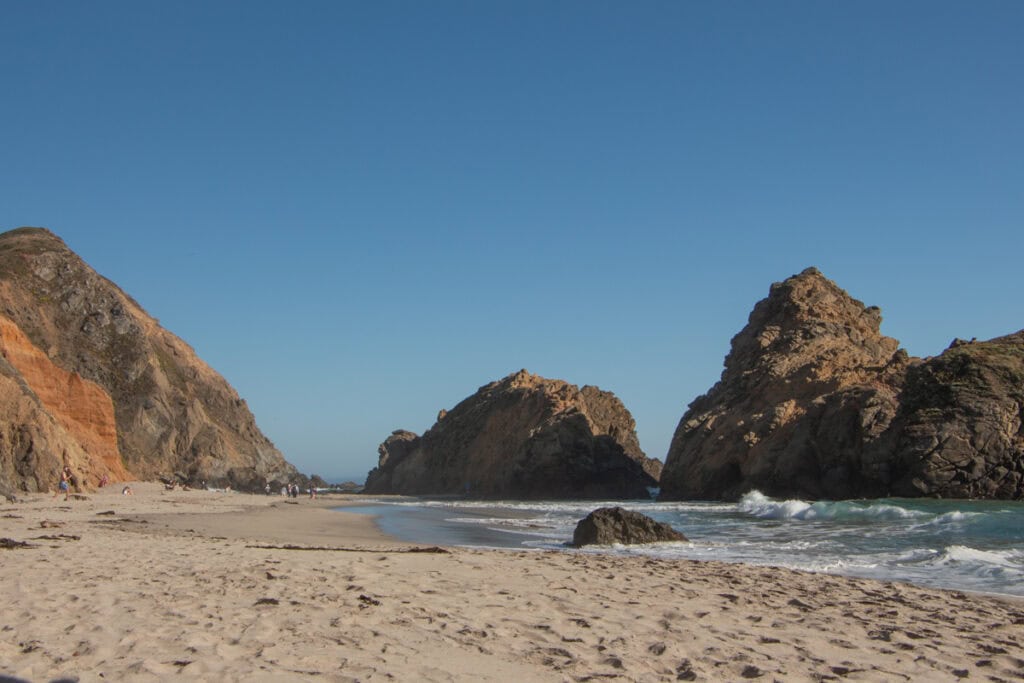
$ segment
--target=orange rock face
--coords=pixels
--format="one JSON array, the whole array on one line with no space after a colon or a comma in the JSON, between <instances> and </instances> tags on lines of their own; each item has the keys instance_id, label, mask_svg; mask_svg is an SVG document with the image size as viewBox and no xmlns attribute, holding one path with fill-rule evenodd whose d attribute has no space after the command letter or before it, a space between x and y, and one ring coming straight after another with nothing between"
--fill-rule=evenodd
<instances>
[{"instance_id":1,"label":"orange rock face","mask_svg":"<svg viewBox=\"0 0 1024 683\"><path fill-rule=\"evenodd\" d=\"M82 484L87 487L105 476L112 481L128 480L131 476L124 466L117 444L117 430L113 403L109 395L98 385L53 364L45 354L33 344L17 325L5 317L0 316L0 354L15 368L26 385L39 400L43 409L63 428L70 440L61 456L74 472L81 474Z\"/></svg>"}]
</instances>

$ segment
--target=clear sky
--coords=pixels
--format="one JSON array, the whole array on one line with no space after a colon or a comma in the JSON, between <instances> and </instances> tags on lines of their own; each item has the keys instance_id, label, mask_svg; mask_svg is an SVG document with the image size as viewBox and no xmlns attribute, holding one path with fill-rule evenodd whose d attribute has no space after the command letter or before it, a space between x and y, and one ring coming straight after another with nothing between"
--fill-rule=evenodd
<instances>
[{"instance_id":1,"label":"clear sky","mask_svg":"<svg viewBox=\"0 0 1024 683\"><path fill-rule=\"evenodd\" d=\"M247 399L261 428L302 472L361 480L376 463L376 446L395 428L421 432L476 388L519 369L613 391L633 413L646 454L664 459L673 432L688 403L717 381L730 340L771 285L813 264L854 296L883 310L883 332L900 340L912 355L936 355L955 337L990 338L1024 328L1024 2L1015 1L741 2L405 1L201 2L8 0L0 16L0 228L46 226L191 346Z\"/></svg>"}]
</instances>

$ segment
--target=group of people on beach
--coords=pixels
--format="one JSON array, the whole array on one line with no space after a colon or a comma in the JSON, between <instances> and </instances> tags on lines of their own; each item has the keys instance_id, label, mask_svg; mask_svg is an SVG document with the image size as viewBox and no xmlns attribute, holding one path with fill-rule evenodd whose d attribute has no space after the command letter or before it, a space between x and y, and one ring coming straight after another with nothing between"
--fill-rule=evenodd
<instances>
[{"instance_id":1,"label":"group of people on beach","mask_svg":"<svg viewBox=\"0 0 1024 683\"><path fill-rule=\"evenodd\" d=\"M72 471L66 449L62 454L63 465L58 474L58 480L57 489L52 496L55 498L63 492L65 501L70 500L71 491L73 486L76 492L81 490L80 486L85 480L80 481ZM100 477L97 483L99 488L105 487L109 482L109 474L103 473ZM130 491L125 495L131 495Z\"/></svg>"},{"instance_id":2,"label":"group of people on beach","mask_svg":"<svg viewBox=\"0 0 1024 683\"><path fill-rule=\"evenodd\" d=\"M53 495L54 499L62 492L65 496L65 501L69 500L72 486L77 488L78 483L69 465L65 464L59 472L57 491ZM281 494L293 498L297 498L301 490L297 484L291 483L281 487ZM165 483L166 490L190 490L189 486L174 482ZM100 489L109 483L109 476L104 474L99 481ZM122 490L122 495L134 495L131 486L126 485ZM316 487L310 486L308 490L310 499L316 499ZM265 491L269 495L272 490L269 481L266 485ZM230 492L230 486L224 490Z\"/></svg>"},{"instance_id":3,"label":"group of people on beach","mask_svg":"<svg viewBox=\"0 0 1024 683\"><path fill-rule=\"evenodd\" d=\"M280 494L291 498L297 498L299 495L301 490L298 484L290 483L281 487ZM309 496L312 500L316 498L316 489L310 485L309 492ZM272 485L268 482L265 487L265 491L267 495L270 495L272 491Z\"/></svg>"},{"instance_id":4,"label":"group of people on beach","mask_svg":"<svg viewBox=\"0 0 1024 683\"><path fill-rule=\"evenodd\" d=\"M56 498L61 492L65 496L64 501L70 500L70 495L72 487L78 488L78 482L69 465L65 464L61 469L59 473L57 491L54 492L53 497ZM98 486L101 488L105 487L109 482L109 475L103 474L98 482ZM132 487L126 485L122 490L122 495L133 495Z\"/></svg>"}]
</instances>

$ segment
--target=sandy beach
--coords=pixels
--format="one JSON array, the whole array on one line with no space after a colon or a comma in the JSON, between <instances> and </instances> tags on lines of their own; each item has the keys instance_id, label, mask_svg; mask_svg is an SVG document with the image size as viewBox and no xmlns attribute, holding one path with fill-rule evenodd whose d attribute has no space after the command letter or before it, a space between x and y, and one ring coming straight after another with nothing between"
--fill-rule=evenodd
<instances>
[{"instance_id":1,"label":"sandy beach","mask_svg":"<svg viewBox=\"0 0 1024 683\"><path fill-rule=\"evenodd\" d=\"M1024 680L1024 604L1021 600L750 566L562 552L530 552L418 547L381 535L370 517L330 510L354 499L342 496L314 500L203 491L167 491L159 484L137 483L130 498L114 486L70 500L35 494L0 506L0 578L4 594L0 620L0 680L155 680L176 676L187 680L450 681L860 680L867 681Z\"/></svg>"}]
</instances>

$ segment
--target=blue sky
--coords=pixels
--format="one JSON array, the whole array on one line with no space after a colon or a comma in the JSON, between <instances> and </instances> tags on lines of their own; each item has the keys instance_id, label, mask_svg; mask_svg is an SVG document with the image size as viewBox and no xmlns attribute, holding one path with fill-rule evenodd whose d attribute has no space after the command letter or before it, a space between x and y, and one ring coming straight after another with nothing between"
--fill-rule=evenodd
<instances>
[{"instance_id":1,"label":"blue sky","mask_svg":"<svg viewBox=\"0 0 1024 683\"><path fill-rule=\"evenodd\" d=\"M662 460L685 406L717 381L730 340L772 283L814 264L854 296L883 309L883 330L916 355L936 355L955 337L989 338L1024 328L1020 265L1024 239L1024 5L1018 2L258 2L7 2L0 25L0 228L46 226L192 346L246 398L262 429L301 471L361 479L376 463L376 446L395 428L424 432L437 415L487 383L519 369L613 391L633 413L645 452Z\"/></svg>"}]
</instances>

